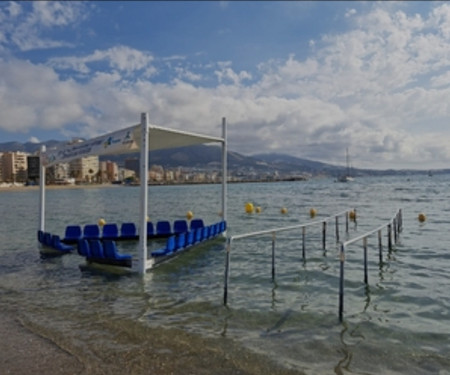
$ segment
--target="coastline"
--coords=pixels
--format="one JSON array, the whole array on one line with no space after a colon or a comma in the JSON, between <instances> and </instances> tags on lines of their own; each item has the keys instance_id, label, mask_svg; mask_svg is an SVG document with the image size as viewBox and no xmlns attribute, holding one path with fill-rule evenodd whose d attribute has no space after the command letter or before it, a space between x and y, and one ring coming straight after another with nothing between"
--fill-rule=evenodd
<instances>
[{"instance_id":1,"label":"coastline","mask_svg":"<svg viewBox=\"0 0 450 375\"><path fill-rule=\"evenodd\" d=\"M71 189L82 189L105 188L115 188L123 185L105 184L91 184L87 185L46 185L45 190ZM17 186L0 186L0 192L11 192L32 191L39 191L39 185L29 186L21 185Z\"/></svg>"}]
</instances>

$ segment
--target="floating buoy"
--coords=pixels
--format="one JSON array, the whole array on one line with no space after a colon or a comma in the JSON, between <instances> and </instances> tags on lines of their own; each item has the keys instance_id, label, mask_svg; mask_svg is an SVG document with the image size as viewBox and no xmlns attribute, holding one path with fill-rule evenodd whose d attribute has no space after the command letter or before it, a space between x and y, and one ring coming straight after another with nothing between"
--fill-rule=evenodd
<instances>
[{"instance_id":1,"label":"floating buoy","mask_svg":"<svg viewBox=\"0 0 450 375\"><path fill-rule=\"evenodd\" d=\"M192 219L194 215L192 211L188 211L186 214L186 216L187 220L191 220Z\"/></svg>"},{"instance_id":2,"label":"floating buoy","mask_svg":"<svg viewBox=\"0 0 450 375\"><path fill-rule=\"evenodd\" d=\"M356 212L353 210L349 212L349 219L352 221L356 221Z\"/></svg>"},{"instance_id":3,"label":"floating buoy","mask_svg":"<svg viewBox=\"0 0 450 375\"><path fill-rule=\"evenodd\" d=\"M282 207L280 211L282 215L283 214L287 214L288 211L286 207Z\"/></svg>"},{"instance_id":4,"label":"floating buoy","mask_svg":"<svg viewBox=\"0 0 450 375\"><path fill-rule=\"evenodd\" d=\"M419 222L423 222L422 223L426 221L426 215L422 213L419 213L418 218Z\"/></svg>"},{"instance_id":5,"label":"floating buoy","mask_svg":"<svg viewBox=\"0 0 450 375\"><path fill-rule=\"evenodd\" d=\"M259 206L258 205L255 209L256 214L257 213L261 213L262 211L261 207Z\"/></svg>"},{"instance_id":6,"label":"floating buoy","mask_svg":"<svg viewBox=\"0 0 450 375\"><path fill-rule=\"evenodd\" d=\"M101 218L98 220L98 225L100 226L104 226L106 223L105 219Z\"/></svg>"},{"instance_id":7,"label":"floating buoy","mask_svg":"<svg viewBox=\"0 0 450 375\"><path fill-rule=\"evenodd\" d=\"M248 215L249 214L253 213L254 209L254 205L252 203L248 202L247 202L245 206L245 211Z\"/></svg>"},{"instance_id":8,"label":"floating buoy","mask_svg":"<svg viewBox=\"0 0 450 375\"><path fill-rule=\"evenodd\" d=\"M316 216L317 212L318 211L314 208L311 208L309 212L310 213L310 217L313 218Z\"/></svg>"}]
</instances>

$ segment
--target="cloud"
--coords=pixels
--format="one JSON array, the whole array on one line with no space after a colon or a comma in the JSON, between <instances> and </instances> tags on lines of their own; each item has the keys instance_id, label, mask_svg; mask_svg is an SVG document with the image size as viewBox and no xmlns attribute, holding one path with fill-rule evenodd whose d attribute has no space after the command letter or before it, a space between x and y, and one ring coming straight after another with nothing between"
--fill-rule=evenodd
<instances>
[{"instance_id":1,"label":"cloud","mask_svg":"<svg viewBox=\"0 0 450 375\"><path fill-rule=\"evenodd\" d=\"M341 164L345 163L345 148L350 148L355 167L387 168L395 166L447 165L450 161L449 130L446 124L450 115L449 92L450 42L450 6L438 3L428 15L409 15L404 11L388 9L377 3L367 13L348 11L351 27L346 31L325 35L315 40L308 57L298 58L295 49L287 58L267 61L250 70L235 70L232 61L219 61L193 67L185 56L166 58L124 45L101 49L82 55L51 58L44 64L35 64L15 58L0 59L0 93L1 129L24 132L37 129L59 129L67 138L75 135L92 136L137 123L141 112L150 112L151 123L215 135L220 134L220 120L225 115L229 123L229 146L231 150L250 154L270 151L283 152L302 157ZM72 24L82 17L75 7L72 13L45 3L40 10L33 8L34 25L53 27ZM15 3L8 12L27 20L22 7ZM84 79L67 79L64 72L76 71ZM154 79L164 74L172 78L166 81ZM0 18L8 13L3 9Z\"/></svg>"}]
</instances>

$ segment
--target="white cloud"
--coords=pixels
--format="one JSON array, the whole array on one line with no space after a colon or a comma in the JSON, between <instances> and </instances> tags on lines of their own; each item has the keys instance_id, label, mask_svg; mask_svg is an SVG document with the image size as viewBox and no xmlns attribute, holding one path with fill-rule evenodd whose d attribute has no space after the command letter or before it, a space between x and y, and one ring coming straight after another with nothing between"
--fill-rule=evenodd
<instances>
[{"instance_id":1,"label":"white cloud","mask_svg":"<svg viewBox=\"0 0 450 375\"><path fill-rule=\"evenodd\" d=\"M40 143L40 141L37 137L33 136L29 138L28 142L38 144L36 143Z\"/></svg>"}]
</instances>

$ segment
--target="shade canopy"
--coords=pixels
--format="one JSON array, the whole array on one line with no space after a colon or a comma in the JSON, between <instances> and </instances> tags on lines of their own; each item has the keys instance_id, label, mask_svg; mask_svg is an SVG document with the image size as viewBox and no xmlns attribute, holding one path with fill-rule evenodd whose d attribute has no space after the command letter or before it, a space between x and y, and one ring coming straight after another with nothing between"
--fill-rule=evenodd
<instances>
[{"instance_id":1,"label":"shade canopy","mask_svg":"<svg viewBox=\"0 0 450 375\"><path fill-rule=\"evenodd\" d=\"M47 150L41 154L44 166L48 167L58 163L66 163L79 158L95 155L105 155L120 154L136 152L140 149L141 141L141 125L139 124L117 131L113 132L85 141L73 142ZM218 142L223 143L224 138L215 137L161 127L154 125L149 125L149 151L187 146L199 144Z\"/></svg>"}]
</instances>

